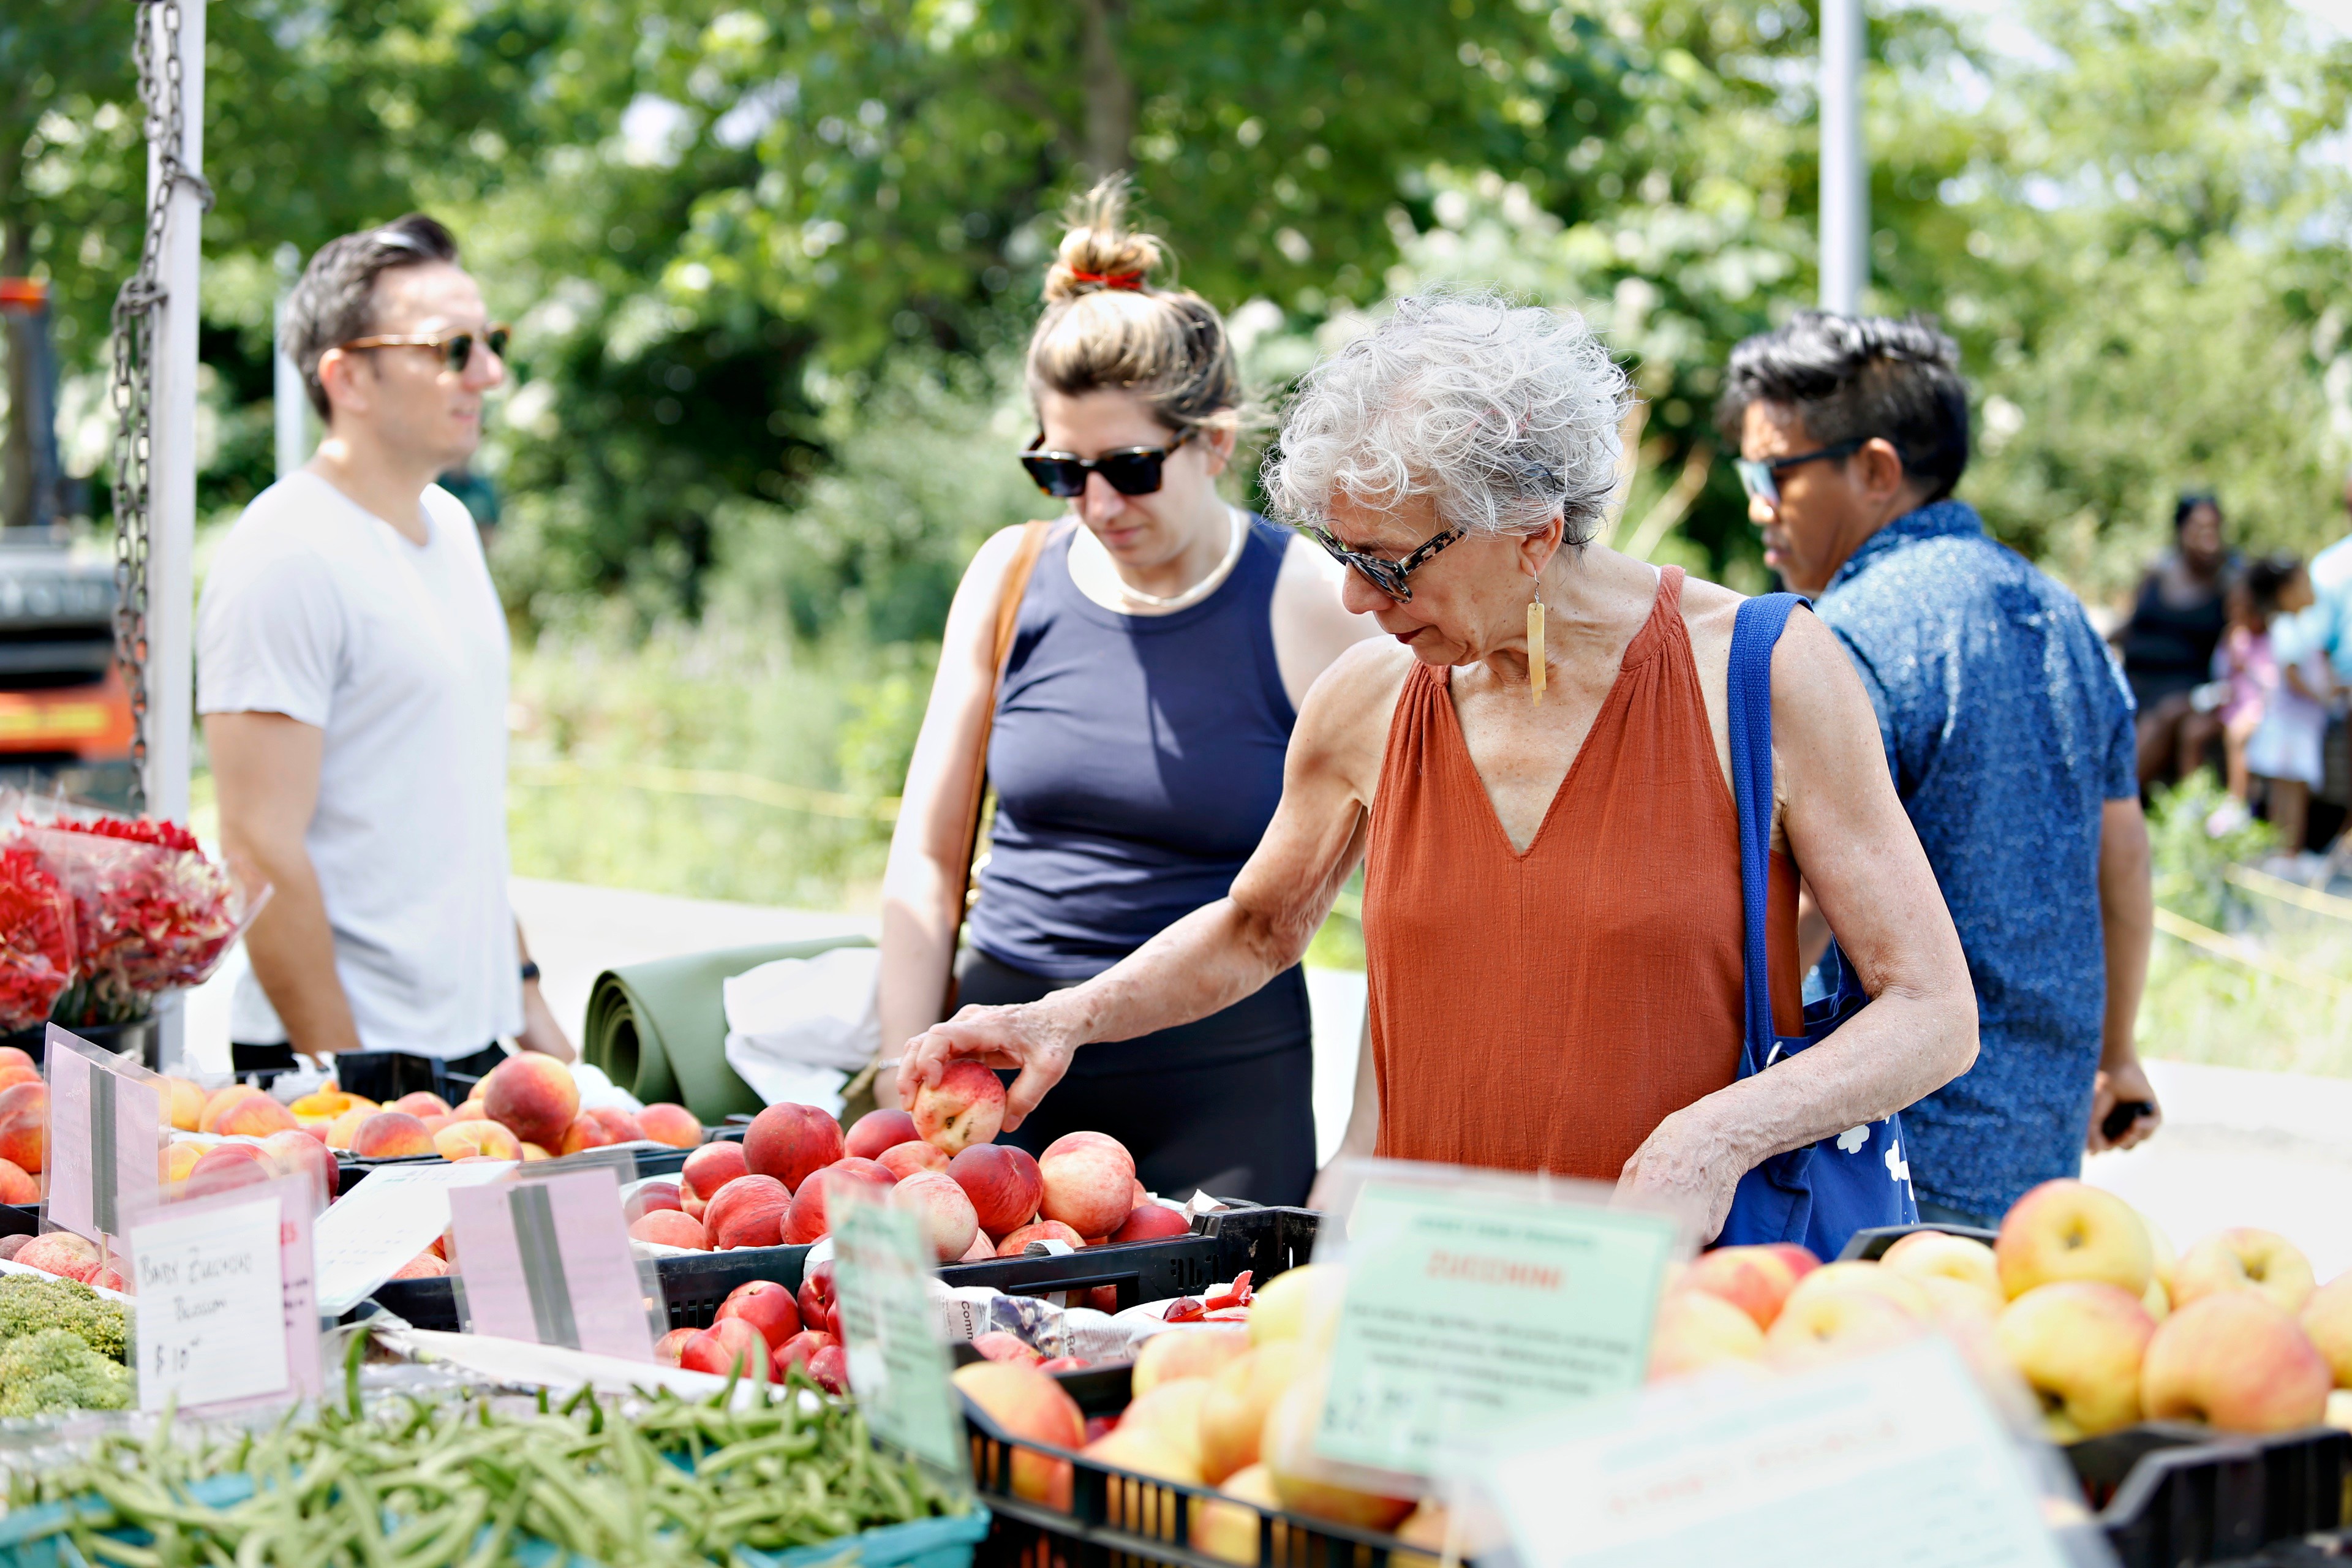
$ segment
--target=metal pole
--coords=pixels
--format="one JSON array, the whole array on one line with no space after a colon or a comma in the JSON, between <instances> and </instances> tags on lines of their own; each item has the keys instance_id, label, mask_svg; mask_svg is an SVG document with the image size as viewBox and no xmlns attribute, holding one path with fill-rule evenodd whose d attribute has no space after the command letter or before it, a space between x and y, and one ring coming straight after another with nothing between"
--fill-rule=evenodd
<instances>
[{"instance_id":1,"label":"metal pole","mask_svg":"<svg viewBox=\"0 0 2352 1568\"><path fill-rule=\"evenodd\" d=\"M275 305L274 398L276 474L281 479L303 466L310 453L307 395L300 374L287 352L284 341L284 320L287 302L299 272L300 252L290 243L278 246L275 259L280 283Z\"/></svg>"},{"instance_id":2,"label":"metal pole","mask_svg":"<svg viewBox=\"0 0 2352 1568\"><path fill-rule=\"evenodd\" d=\"M1861 70L1865 30L1861 0L1821 0L1820 116L1820 232L1819 251L1820 304L1824 310L1849 314L1858 313L1868 279L1868 189L1861 123Z\"/></svg>"},{"instance_id":3,"label":"metal pole","mask_svg":"<svg viewBox=\"0 0 2352 1568\"><path fill-rule=\"evenodd\" d=\"M193 717L193 556L195 501L195 426L202 201L196 188L182 181L170 191L160 279L165 293L155 323L151 426L152 491L147 571L148 702L145 798L152 816L184 824L188 816ZM182 85L180 164L191 174L203 174L205 0L182 0L177 58ZM159 1059L168 1063L182 1058L184 1011L175 1004L160 1010ZM142 24L157 28L154 45L160 62L170 46L159 5L141 7ZM150 147L150 202L163 175L158 151Z\"/></svg>"}]
</instances>

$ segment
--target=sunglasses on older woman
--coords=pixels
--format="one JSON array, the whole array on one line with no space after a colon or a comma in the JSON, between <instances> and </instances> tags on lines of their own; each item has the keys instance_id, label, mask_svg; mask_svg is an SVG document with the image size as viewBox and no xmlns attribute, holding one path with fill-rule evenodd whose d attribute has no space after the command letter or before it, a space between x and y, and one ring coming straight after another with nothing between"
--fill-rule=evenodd
<instances>
[{"instance_id":1,"label":"sunglasses on older woman","mask_svg":"<svg viewBox=\"0 0 2352 1568\"><path fill-rule=\"evenodd\" d=\"M446 370L461 375L468 367L478 341L495 357L504 357L510 336L510 328L503 324L494 324L483 330L462 329L433 334L383 335L365 337L337 345L345 352L405 346L430 348L437 352Z\"/></svg>"},{"instance_id":2,"label":"sunglasses on older woman","mask_svg":"<svg viewBox=\"0 0 2352 1568\"><path fill-rule=\"evenodd\" d=\"M1137 447L1116 449L1089 459L1066 452L1042 450L1042 433L1019 459L1034 481L1048 495L1070 500L1083 494L1089 475L1099 473L1117 492L1130 496L1155 493L1161 488L1165 460L1198 432L1189 429L1165 447Z\"/></svg>"},{"instance_id":3,"label":"sunglasses on older woman","mask_svg":"<svg viewBox=\"0 0 2352 1568\"><path fill-rule=\"evenodd\" d=\"M1350 568L1379 590L1399 603L1412 601L1411 576L1449 545L1464 537L1465 530L1451 526L1430 538L1403 558L1393 561L1349 549L1326 530L1310 525L1300 525L1298 531L1322 546L1335 559Z\"/></svg>"}]
</instances>

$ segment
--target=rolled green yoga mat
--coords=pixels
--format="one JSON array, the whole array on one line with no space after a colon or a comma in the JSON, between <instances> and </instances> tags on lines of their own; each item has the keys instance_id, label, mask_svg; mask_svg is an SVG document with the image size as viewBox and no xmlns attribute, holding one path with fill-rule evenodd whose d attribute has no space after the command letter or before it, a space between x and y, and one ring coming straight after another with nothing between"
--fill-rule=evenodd
<instances>
[{"instance_id":1,"label":"rolled green yoga mat","mask_svg":"<svg viewBox=\"0 0 2352 1568\"><path fill-rule=\"evenodd\" d=\"M728 1065L723 1052L727 1030L721 989L724 980L776 959L812 957L838 947L873 945L867 938L854 935L789 943L753 945L623 966L599 974L587 1006L583 1058L644 1102L668 1101L682 1104L707 1125L718 1124L730 1113L757 1113L764 1102Z\"/></svg>"}]
</instances>

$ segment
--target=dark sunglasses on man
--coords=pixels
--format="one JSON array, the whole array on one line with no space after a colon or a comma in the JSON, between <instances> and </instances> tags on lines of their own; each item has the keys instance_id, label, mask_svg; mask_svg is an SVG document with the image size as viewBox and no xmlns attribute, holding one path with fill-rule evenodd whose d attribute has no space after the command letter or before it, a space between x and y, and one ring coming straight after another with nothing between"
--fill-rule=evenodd
<instances>
[{"instance_id":1,"label":"dark sunglasses on man","mask_svg":"<svg viewBox=\"0 0 2352 1568\"><path fill-rule=\"evenodd\" d=\"M1137 447L1115 449L1089 460L1071 453L1042 450L1042 433L1021 456L1020 463L1045 493L1061 499L1072 499L1083 494L1089 474L1099 473L1117 492L1130 496L1156 493L1161 487L1165 460L1197 434L1197 426L1163 447Z\"/></svg>"},{"instance_id":2,"label":"dark sunglasses on man","mask_svg":"<svg viewBox=\"0 0 2352 1568\"><path fill-rule=\"evenodd\" d=\"M1745 491L1751 497L1777 506L1780 499L1777 479L1780 472L1812 462L1843 458L1859 451L1872 437L1863 437L1839 442L1811 452L1783 458L1762 459L1736 458L1735 465Z\"/></svg>"},{"instance_id":3,"label":"dark sunglasses on man","mask_svg":"<svg viewBox=\"0 0 2352 1568\"><path fill-rule=\"evenodd\" d=\"M505 324L494 324L479 331L467 328L433 334L369 336L337 345L346 352L396 347L423 347L436 350L446 369L460 375L468 368L477 342L483 343L493 357L504 358L512 330Z\"/></svg>"}]
</instances>

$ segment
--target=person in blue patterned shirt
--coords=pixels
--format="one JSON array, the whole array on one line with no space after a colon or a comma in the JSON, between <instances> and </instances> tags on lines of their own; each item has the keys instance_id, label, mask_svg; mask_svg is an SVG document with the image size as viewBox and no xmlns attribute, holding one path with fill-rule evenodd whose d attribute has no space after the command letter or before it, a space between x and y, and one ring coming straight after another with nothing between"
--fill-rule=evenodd
<instances>
[{"instance_id":1,"label":"person in blue patterned shirt","mask_svg":"<svg viewBox=\"0 0 2352 1568\"><path fill-rule=\"evenodd\" d=\"M1924 1217L1990 1226L2030 1186L2079 1172L2082 1152L2134 1145L2155 1131L2161 1116L2133 1043L2153 925L2147 831L2138 801L2132 696L2074 595L1985 532L1974 510L1951 495L1968 461L1968 402L1956 344L1931 323L1805 311L1733 351L1717 422L1739 452L1738 468L1771 565L1843 641L1876 709L1890 769L1962 940L1978 998L1981 1049L1973 1068L1905 1112L1909 1163ZM1808 903L1806 955L1825 948L1832 935ZM2145 1107L2110 1139L2101 1130L2110 1111L2132 1101Z\"/></svg>"}]
</instances>

